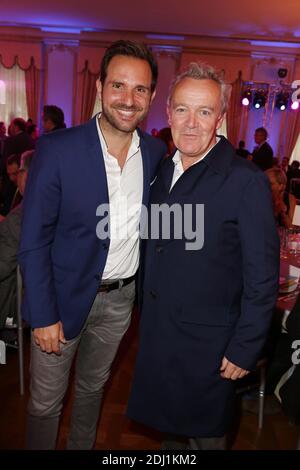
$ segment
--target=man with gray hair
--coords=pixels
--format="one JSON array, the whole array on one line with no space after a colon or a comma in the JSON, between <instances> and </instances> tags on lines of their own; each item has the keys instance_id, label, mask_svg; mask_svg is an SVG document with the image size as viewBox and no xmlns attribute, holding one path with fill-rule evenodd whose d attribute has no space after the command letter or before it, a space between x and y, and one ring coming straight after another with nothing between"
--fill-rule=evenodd
<instances>
[{"instance_id":1,"label":"man with gray hair","mask_svg":"<svg viewBox=\"0 0 300 470\"><path fill-rule=\"evenodd\" d=\"M204 244L187 250L186 235L179 239L175 235L176 216L170 231L173 237L164 240L164 226L159 227L157 239L148 239L145 246L143 299L139 350L128 410L129 417L167 434L162 449L181 449L218 450L225 449L225 436L231 421L234 407L234 383L254 368L264 344L277 294L279 254L278 239L273 215L271 194L266 176L253 164L236 156L234 147L223 137L215 135L224 118L229 98L229 88L211 67L192 63L187 70L176 78L171 88L167 109L168 116L174 142L177 149L173 155L164 161L151 189L150 204L180 205L191 209L184 212L184 224L197 229L197 206L204 206L203 230Z\"/></svg>"}]
</instances>

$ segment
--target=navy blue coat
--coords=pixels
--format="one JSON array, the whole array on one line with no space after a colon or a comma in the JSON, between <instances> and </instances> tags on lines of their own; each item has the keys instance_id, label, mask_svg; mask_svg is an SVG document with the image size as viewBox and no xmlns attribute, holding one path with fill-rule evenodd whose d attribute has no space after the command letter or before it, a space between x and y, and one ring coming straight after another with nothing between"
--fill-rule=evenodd
<instances>
[{"instance_id":1,"label":"navy blue coat","mask_svg":"<svg viewBox=\"0 0 300 470\"><path fill-rule=\"evenodd\" d=\"M161 431L191 437L215 437L224 435L229 424L233 408L234 382L221 377L219 371L223 356L235 364L247 370L254 368L265 340L277 294L279 263L279 247L272 207L271 194L267 178L255 165L236 156L233 148L224 137L219 142L202 161L186 170L169 193L174 168L173 159L169 158L164 162L151 191L150 200L152 204L197 204L204 204L204 246L198 250L186 250L187 238L175 239L171 229L170 239L147 240L146 244L144 292L140 331L140 343L133 385L128 408L128 416Z\"/></svg>"},{"instance_id":2,"label":"navy blue coat","mask_svg":"<svg viewBox=\"0 0 300 470\"><path fill-rule=\"evenodd\" d=\"M96 213L97 206L109 203L106 173L95 118L83 125L65 130L57 131L41 138L30 169L24 198L21 242L19 253L19 259L25 282L25 296L23 308L23 317L33 327L44 327L62 321L66 338L69 339L79 334L95 298L105 265L109 247L109 239L101 240L96 236L96 227L100 220ZM150 183L154 177L158 164L165 152L165 148L160 141L146 134L140 133L140 143L143 162L143 205L148 203Z\"/></svg>"}]
</instances>

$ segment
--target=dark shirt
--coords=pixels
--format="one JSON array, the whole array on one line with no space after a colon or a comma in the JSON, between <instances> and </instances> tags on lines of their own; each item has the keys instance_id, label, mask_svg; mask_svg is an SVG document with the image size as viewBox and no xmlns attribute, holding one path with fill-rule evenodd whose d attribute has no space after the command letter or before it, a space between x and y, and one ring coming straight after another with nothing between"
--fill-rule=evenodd
<instances>
[{"instance_id":1,"label":"dark shirt","mask_svg":"<svg viewBox=\"0 0 300 470\"><path fill-rule=\"evenodd\" d=\"M264 171L270 168L272 168L273 164L273 151L270 145L266 142L265 141L262 145L255 149L252 153L253 158L252 159L253 163L255 163L260 169Z\"/></svg>"},{"instance_id":2,"label":"dark shirt","mask_svg":"<svg viewBox=\"0 0 300 470\"><path fill-rule=\"evenodd\" d=\"M247 156L251 153L246 149L242 148L238 148L237 150L236 148L236 154L239 156L243 158L247 158Z\"/></svg>"}]
</instances>

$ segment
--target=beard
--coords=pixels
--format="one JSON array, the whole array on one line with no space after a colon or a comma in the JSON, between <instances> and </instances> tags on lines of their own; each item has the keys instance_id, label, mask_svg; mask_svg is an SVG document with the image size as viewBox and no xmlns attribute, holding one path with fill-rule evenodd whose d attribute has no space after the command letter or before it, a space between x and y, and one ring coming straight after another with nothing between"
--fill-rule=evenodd
<instances>
[{"instance_id":1,"label":"beard","mask_svg":"<svg viewBox=\"0 0 300 470\"><path fill-rule=\"evenodd\" d=\"M138 125L146 116L148 112L149 105L145 108L134 106L127 106L123 104L116 104L111 108L113 109L125 111L132 111L136 113L133 118L127 121L123 119L109 110L111 109L102 102L102 112L101 117L104 118L111 127L119 131L127 133L131 133L135 130Z\"/></svg>"}]
</instances>

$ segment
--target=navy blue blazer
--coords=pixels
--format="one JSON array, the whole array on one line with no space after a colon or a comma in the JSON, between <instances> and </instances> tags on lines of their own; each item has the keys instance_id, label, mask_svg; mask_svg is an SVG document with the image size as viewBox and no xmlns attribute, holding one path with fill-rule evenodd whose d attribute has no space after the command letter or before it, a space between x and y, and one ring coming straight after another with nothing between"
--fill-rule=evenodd
<instances>
[{"instance_id":1,"label":"navy blue blazer","mask_svg":"<svg viewBox=\"0 0 300 470\"><path fill-rule=\"evenodd\" d=\"M234 392L234 381L221 378L219 369L224 356L236 365L249 370L254 367L265 341L277 295L279 264L279 246L272 206L271 192L267 178L255 165L235 155L235 150L224 137L216 145L203 160L186 170L170 191L174 167L172 157L165 160L151 189L150 204L190 205L193 209L187 219L190 223L194 217L193 230L203 224L203 220L196 217L195 204L204 204L204 244L200 250L186 250L192 230L178 238L171 225L169 240L160 233L158 237L146 241L144 268L145 274L139 348L133 386L128 409L129 417L165 432L192 437L215 437L224 435L230 422Z\"/></svg>"},{"instance_id":2,"label":"navy blue blazer","mask_svg":"<svg viewBox=\"0 0 300 470\"><path fill-rule=\"evenodd\" d=\"M45 135L39 139L37 150L30 169L24 198L21 240L19 252L19 259L25 283L25 295L23 307L23 317L33 327L44 327L62 321L66 338L70 339L78 334L83 325L95 298L105 265L110 241L97 239L96 227L100 220L96 213L97 206L109 202L106 173L102 152L96 125L96 117L83 125ZM159 140L139 131L143 166L143 205L148 203L150 183L155 175L157 166L165 152L165 148Z\"/></svg>"}]
</instances>

